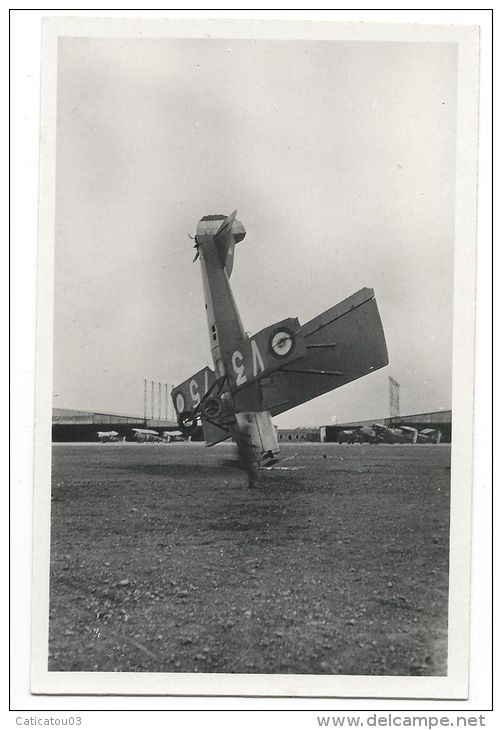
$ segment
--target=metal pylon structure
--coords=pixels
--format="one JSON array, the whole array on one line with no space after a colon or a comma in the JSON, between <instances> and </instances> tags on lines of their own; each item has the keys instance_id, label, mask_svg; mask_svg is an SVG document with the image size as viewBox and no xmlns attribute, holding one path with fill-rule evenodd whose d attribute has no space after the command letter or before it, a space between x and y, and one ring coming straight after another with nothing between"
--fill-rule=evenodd
<instances>
[{"instance_id":1,"label":"metal pylon structure","mask_svg":"<svg viewBox=\"0 0 502 730\"><path fill-rule=\"evenodd\" d=\"M156 419L160 420L164 417L168 421L176 421L177 417L171 397L173 386L166 383L157 382L153 380L144 379L143 384L143 394L144 416L145 422L148 418L152 420Z\"/></svg>"},{"instance_id":2,"label":"metal pylon structure","mask_svg":"<svg viewBox=\"0 0 502 730\"><path fill-rule=\"evenodd\" d=\"M400 389L400 384L391 376L389 376L389 414L391 418L396 417L400 415L400 403L399 399Z\"/></svg>"}]
</instances>

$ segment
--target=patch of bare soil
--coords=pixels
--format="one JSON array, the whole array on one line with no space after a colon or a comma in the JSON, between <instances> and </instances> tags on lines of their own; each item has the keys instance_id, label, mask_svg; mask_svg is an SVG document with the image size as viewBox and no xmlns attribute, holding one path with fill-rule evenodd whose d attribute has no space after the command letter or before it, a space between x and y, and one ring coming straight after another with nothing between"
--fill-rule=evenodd
<instances>
[{"instance_id":1,"label":"patch of bare soil","mask_svg":"<svg viewBox=\"0 0 502 730\"><path fill-rule=\"evenodd\" d=\"M114 671L409 675L441 675L446 674L450 460L450 446L302 444L282 447L282 469L262 470L259 489L247 490L247 476L236 468L234 446L227 444L209 450L198 444L55 444L53 451L49 669L57 671Z\"/></svg>"}]
</instances>

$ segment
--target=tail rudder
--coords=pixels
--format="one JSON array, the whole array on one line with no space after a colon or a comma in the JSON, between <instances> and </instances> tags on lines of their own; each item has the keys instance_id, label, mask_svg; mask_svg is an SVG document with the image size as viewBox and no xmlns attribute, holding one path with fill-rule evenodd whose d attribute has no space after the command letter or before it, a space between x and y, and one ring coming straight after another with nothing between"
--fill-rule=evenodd
<instances>
[{"instance_id":1,"label":"tail rudder","mask_svg":"<svg viewBox=\"0 0 502 730\"><path fill-rule=\"evenodd\" d=\"M197 227L196 243L197 247L203 244L205 236L210 236L213 240L221 263L229 278L233 268L234 252L235 244L243 240L246 234L244 227L241 222L236 219L237 211L233 211L231 215L227 217L220 215L209 215L202 218ZM197 253L194 260L198 257L198 251Z\"/></svg>"}]
</instances>

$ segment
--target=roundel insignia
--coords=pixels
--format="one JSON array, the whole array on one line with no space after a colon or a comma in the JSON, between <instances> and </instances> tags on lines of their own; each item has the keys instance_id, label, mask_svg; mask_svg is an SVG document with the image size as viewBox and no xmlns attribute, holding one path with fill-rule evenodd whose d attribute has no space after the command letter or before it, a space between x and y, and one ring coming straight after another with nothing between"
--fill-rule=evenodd
<instances>
[{"instance_id":1,"label":"roundel insignia","mask_svg":"<svg viewBox=\"0 0 502 730\"><path fill-rule=\"evenodd\" d=\"M185 409L185 401L183 396L181 392L176 395L176 408L178 412L178 413L182 413Z\"/></svg>"},{"instance_id":2,"label":"roundel insignia","mask_svg":"<svg viewBox=\"0 0 502 730\"><path fill-rule=\"evenodd\" d=\"M273 355L279 358L285 358L291 354L295 345L295 339L293 334L289 329L284 327L272 332L269 341L269 347Z\"/></svg>"}]
</instances>

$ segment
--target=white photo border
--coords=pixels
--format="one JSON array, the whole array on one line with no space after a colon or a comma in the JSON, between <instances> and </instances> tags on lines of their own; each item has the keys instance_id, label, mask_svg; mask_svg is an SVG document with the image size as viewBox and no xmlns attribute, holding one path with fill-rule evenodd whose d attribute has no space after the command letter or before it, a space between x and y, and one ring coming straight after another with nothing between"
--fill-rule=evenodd
<instances>
[{"instance_id":1,"label":"white photo border","mask_svg":"<svg viewBox=\"0 0 502 730\"><path fill-rule=\"evenodd\" d=\"M44 20L43 39L41 103L40 198L36 394L32 640L31 689L36 694L228 695L243 696L465 699L468 695L471 491L472 469L477 182L479 37L476 26L409 25L366 23L340 23L248 20L223 20L54 17ZM198 38L208 34L215 38L248 38L458 43L458 85L457 182L453 347L453 415L451 525L448 674L444 677L349 676L125 673L86 672L49 672L47 668L48 648L51 446L53 290L57 41L60 36Z\"/></svg>"}]
</instances>

